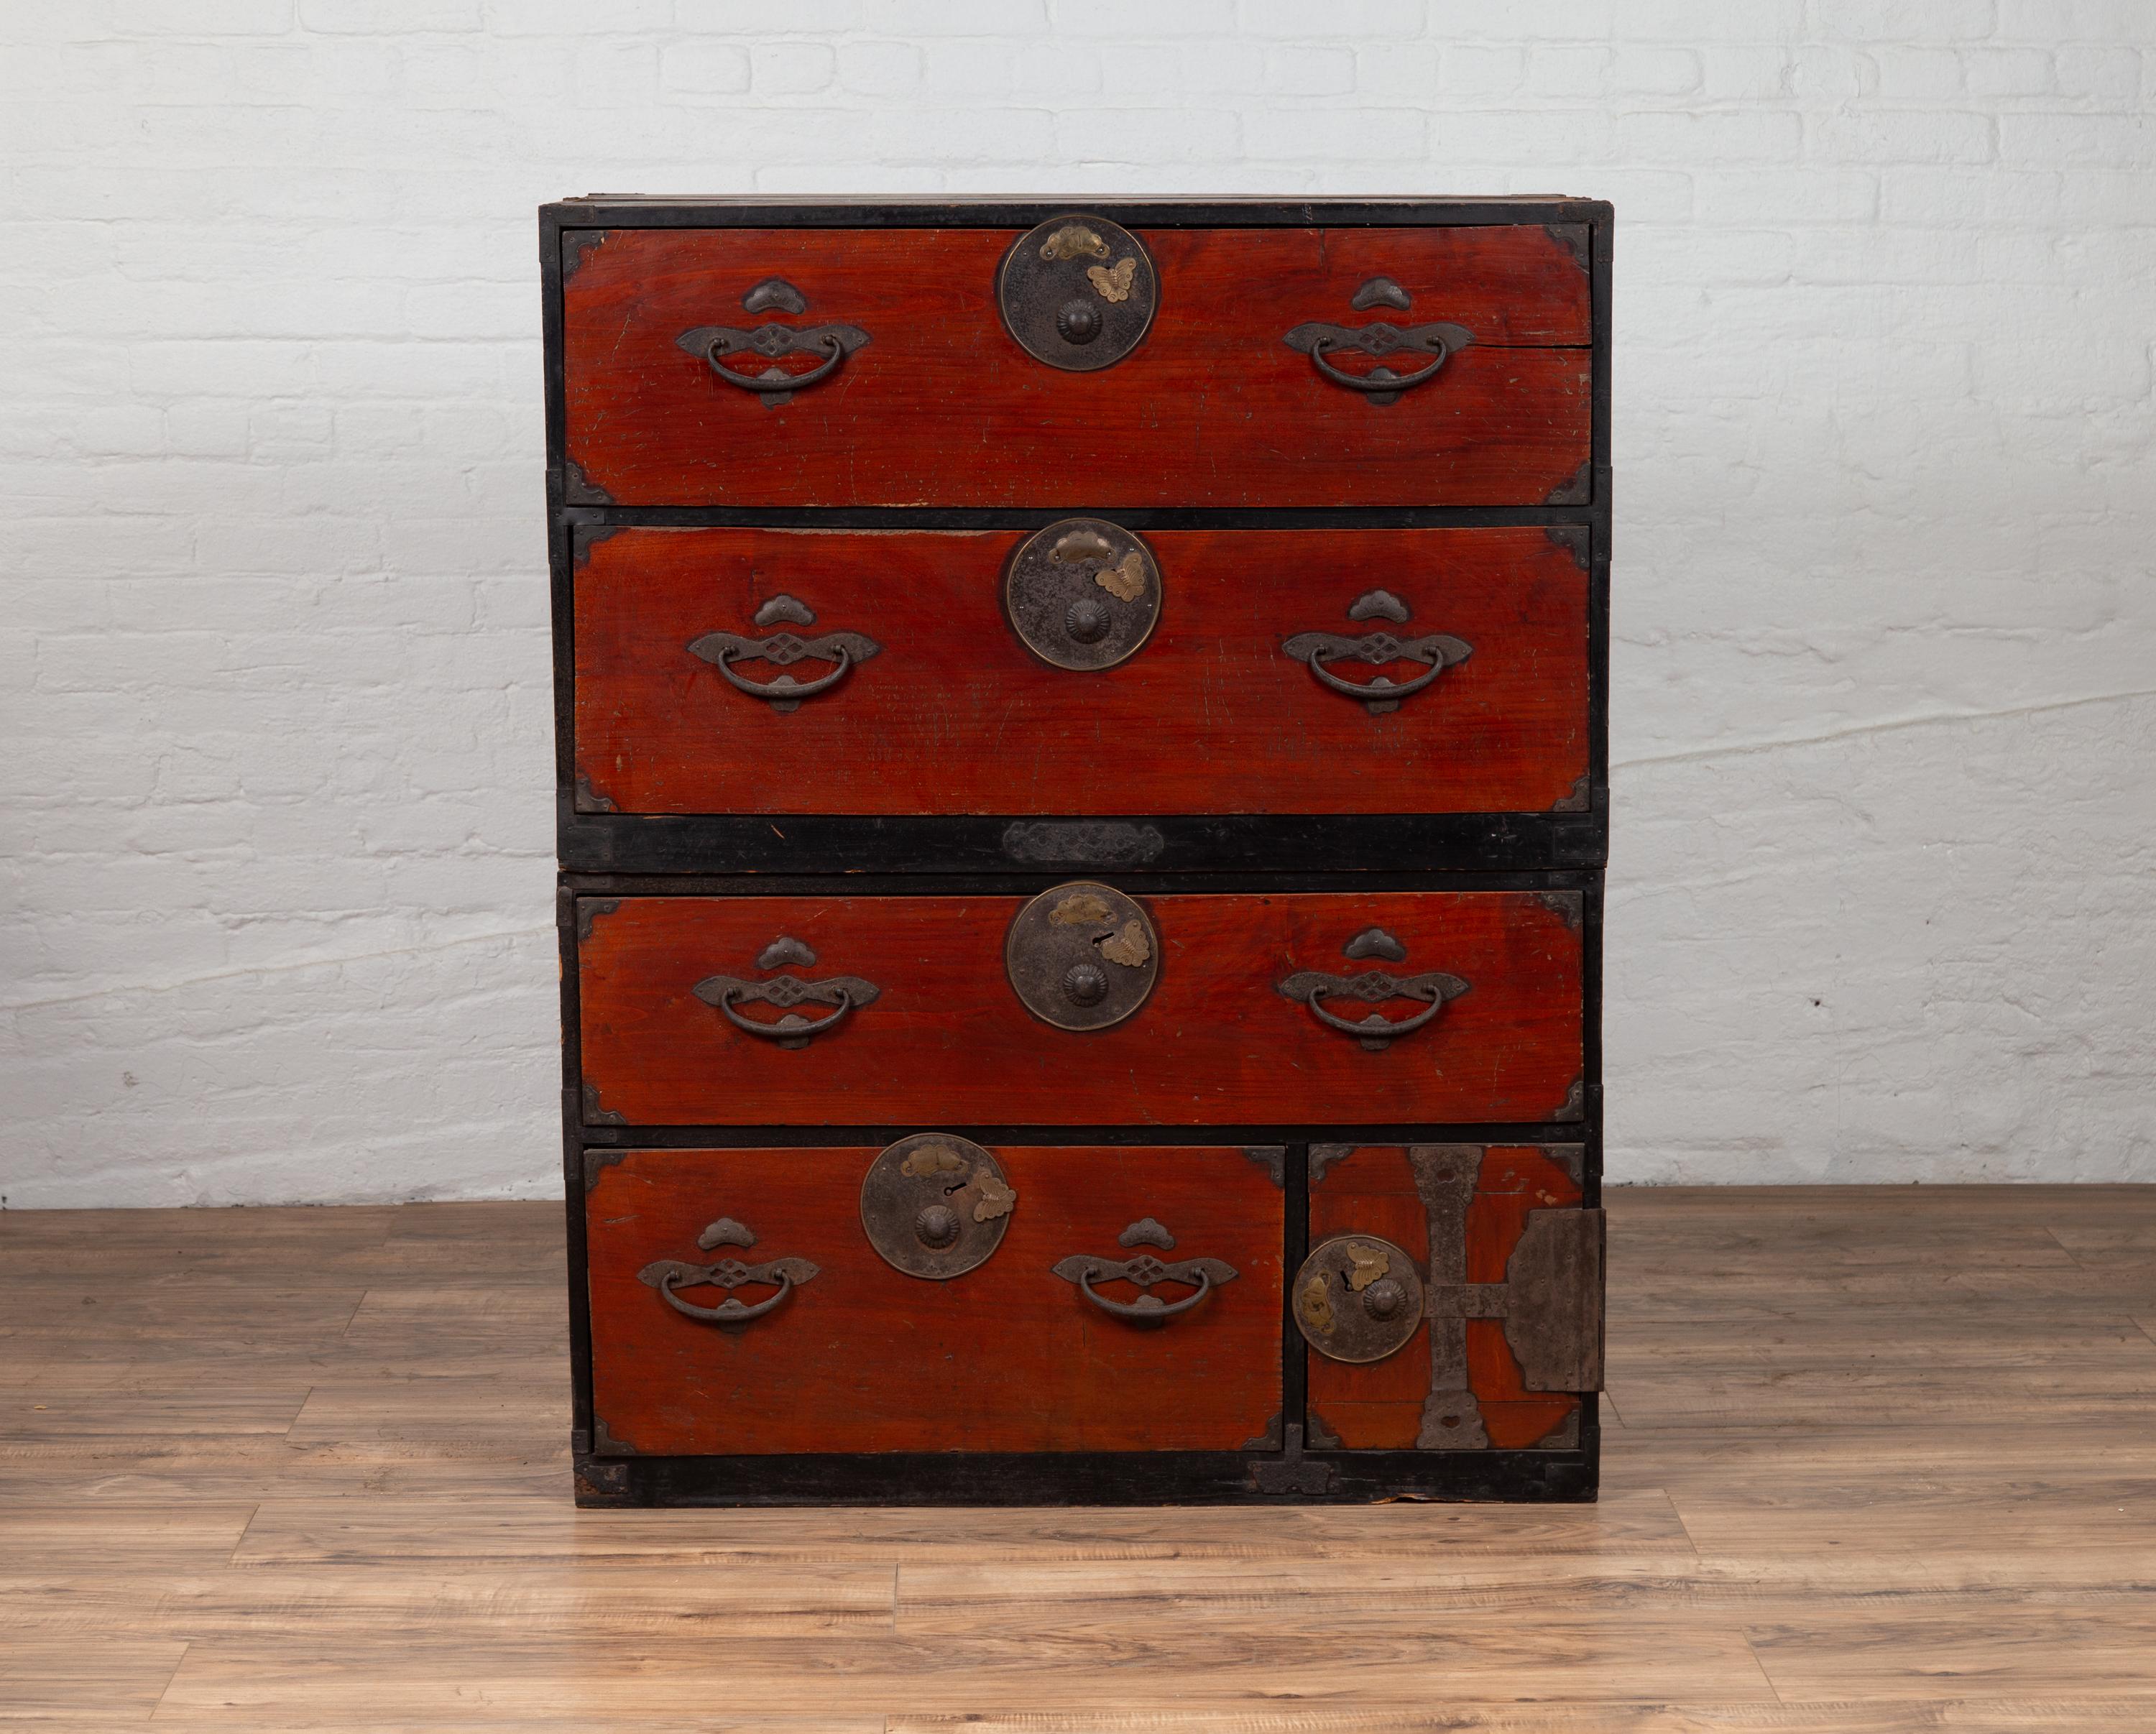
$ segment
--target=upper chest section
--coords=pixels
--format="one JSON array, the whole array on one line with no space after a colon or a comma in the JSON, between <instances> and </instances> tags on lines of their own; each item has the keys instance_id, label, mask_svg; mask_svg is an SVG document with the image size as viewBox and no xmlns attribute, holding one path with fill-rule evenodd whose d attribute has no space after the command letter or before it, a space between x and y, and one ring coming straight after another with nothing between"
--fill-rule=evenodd
<instances>
[{"instance_id":1,"label":"upper chest section","mask_svg":"<svg viewBox=\"0 0 2156 1734\"><path fill-rule=\"evenodd\" d=\"M1585 502L1592 433L1592 297L1584 223L1152 228L1074 213L1033 228L570 228L562 239L561 383L569 502L637 505L1057 507L1532 506Z\"/></svg>"}]
</instances>

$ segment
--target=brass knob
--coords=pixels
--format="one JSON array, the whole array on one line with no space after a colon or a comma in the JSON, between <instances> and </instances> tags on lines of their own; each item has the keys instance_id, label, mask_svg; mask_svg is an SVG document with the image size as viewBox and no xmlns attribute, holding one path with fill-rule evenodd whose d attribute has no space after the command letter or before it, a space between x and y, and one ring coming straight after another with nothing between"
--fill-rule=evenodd
<instances>
[{"instance_id":1,"label":"brass knob","mask_svg":"<svg viewBox=\"0 0 2156 1734\"><path fill-rule=\"evenodd\" d=\"M1372 1316L1379 1320L1389 1320L1398 1313L1406 1299L1405 1292L1399 1283L1389 1277L1373 1283L1363 1292L1363 1306Z\"/></svg>"},{"instance_id":2,"label":"brass knob","mask_svg":"<svg viewBox=\"0 0 2156 1734\"><path fill-rule=\"evenodd\" d=\"M1106 603L1091 598L1082 597L1072 603L1065 616L1065 631L1075 642L1088 644L1096 643L1106 635L1113 622Z\"/></svg>"},{"instance_id":3,"label":"brass knob","mask_svg":"<svg viewBox=\"0 0 2156 1734\"><path fill-rule=\"evenodd\" d=\"M916 1233L924 1244L934 1249L944 1249L956 1243L961 1230L961 1222L957 1212L947 1205L939 1203L926 1207L916 1215Z\"/></svg>"},{"instance_id":4,"label":"brass knob","mask_svg":"<svg viewBox=\"0 0 2156 1734\"><path fill-rule=\"evenodd\" d=\"M1072 967L1065 975L1063 984L1064 994L1075 1004L1083 1007L1096 1005L1106 998L1109 985L1105 972L1096 965L1082 963Z\"/></svg>"},{"instance_id":5,"label":"brass knob","mask_svg":"<svg viewBox=\"0 0 2156 1734\"><path fill-rule=\"evenodd\" d=\"M1104 325L1101 314L1096 306L1082 300L1074 300L1065 303L1058 311L1055 321L1057 331L1065 341L1079 345L1090 344L1100 336Z\"/></svg>"}]
</instances>

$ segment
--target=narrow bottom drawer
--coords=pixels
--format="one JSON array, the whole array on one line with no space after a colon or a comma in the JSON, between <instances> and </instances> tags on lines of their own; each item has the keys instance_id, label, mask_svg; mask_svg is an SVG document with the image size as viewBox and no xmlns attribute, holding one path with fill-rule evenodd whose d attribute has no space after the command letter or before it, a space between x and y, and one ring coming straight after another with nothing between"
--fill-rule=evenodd
<instances>
[{"instance_id":1,"label":"narrow bottom drawer","mask_svg":"<svg viewBox=\"0 0 2156 1734\"><path fill-rule=\"evenodd\" d=\"M1285 1203L1277 1152L1214 1147L998 1147L992 1155L957 1139L930 1134L891 1147L641 1150L587 1153L586 1206L594 1451L603 1454L725 1455L920 1452L1229 1451L1279 1444Z\"/></svg>"}]
</instances>

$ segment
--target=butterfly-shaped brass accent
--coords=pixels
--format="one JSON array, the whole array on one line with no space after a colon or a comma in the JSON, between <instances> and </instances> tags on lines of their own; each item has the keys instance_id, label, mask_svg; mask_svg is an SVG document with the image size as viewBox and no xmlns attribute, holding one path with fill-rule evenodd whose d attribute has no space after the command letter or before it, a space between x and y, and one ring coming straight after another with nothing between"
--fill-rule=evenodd
<instances>
[{"instance_id":1,"label":"butterfly-shaped brass accent","mask_svg":"<svg viewBox=\"0 0 2156 1734\"><path fill-rule=\"evenodd\" d=\"M1136 257L1125 257L1109 269L1096 265L1088 268L1086 276L1098 295L1111 303L1121 304L1128 299L1137 269Z\"/></svg>"},{"instance_id":2,"label":"butterfly-shaped brass accent","mask_svg":"<svg viewBox=\"0 0 2156 1734\"><path fill-rule=\"evenodd\" d=\"M1105 567L1095 574L1096 583L1119 600L1127 603L1134 602L1145 589L1147 574L1144 558L1140 553L1133 551L1125 555L1119 563Z\"/></svg>"}]
</instances>

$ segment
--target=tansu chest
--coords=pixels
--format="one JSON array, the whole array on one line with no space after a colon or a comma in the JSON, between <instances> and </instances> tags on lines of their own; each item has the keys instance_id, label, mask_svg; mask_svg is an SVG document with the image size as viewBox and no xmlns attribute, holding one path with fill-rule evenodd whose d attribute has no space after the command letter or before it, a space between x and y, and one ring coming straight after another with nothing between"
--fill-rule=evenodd
<instances>
[{"instance_id":1,"label":"tansu chest","mask_svg":"<svg viewBox=\"0 0 2156 1734\"><path fill-rule=\"evenodd\" d=\"M1044 1502L1593 1497L1602 1333L1600 932L1606 801L1609 209L1586 200L947 207L596 198L542 210L577 1495L583 1503Z\"/></svg>"}]
</instances>

